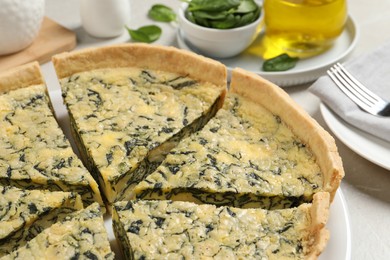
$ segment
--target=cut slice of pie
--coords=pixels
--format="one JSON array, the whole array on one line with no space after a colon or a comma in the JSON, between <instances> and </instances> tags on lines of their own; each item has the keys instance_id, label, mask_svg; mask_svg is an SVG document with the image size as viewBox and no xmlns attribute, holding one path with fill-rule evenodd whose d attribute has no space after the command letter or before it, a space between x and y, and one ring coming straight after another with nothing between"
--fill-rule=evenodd
<instances>
[{"instance_id":1,"label":"cut slice of pie","mask_svg":"<svg viewBox=\"0 0 390 260\"><path fill-rule=\"evenodd\" d=\"M69 215L59 222L46 229L30 241L24 246L0 259L10 259L98 259L114 259L114 254L111 250L100 207L98 203L94 203L87 208Z\"/></svg>"},{"instance_id":2,"label":"cut slice of pie","mask_svg":"<svg viewBox=\"0 0 390 260\"><path fill-rule=\"evenodd\" d=\"M125 44L114 46L62 54L52 57L61 86L65 103L69 112L72 132L84 162L99 182L109 203L119 199L127 199L133 186L142 180L158 166L170 150L181 139L200 129L216 112L222 104L226 90L226 69L221 63L187 52L175 48L141 44Z\"/></svg>"},{"instance_id":3,"label":"cut slice of pie","mask_svg":"<svg viewBox=\"0 0 390 260\"><path fill-rule=\"evenodd\" d=\"M48 93L42 77L38 63L31 63L0 74L0 185L7 186L13 186L24 189L38 189L54 191L67 191L78 192L86 206L94 202L103 203L97 183L74 153L68 141L57 123L53 113Z\"/></svg>"},{"instance_id":4,"label":"cut slice of pie","mask_svg":"<svg viewBox=\"0 0 390 260\"><path fill-rule=\"evenodd\" d=\"M77 193L63 192L55 192L36 190L23 190L8 186L6 187L0 186L0 257L11 252L24 244L33 237L45 227L41 226L37 229L35 223L45 216L54 214L58 217L73 211L79 210L83 208L82 202L80 197ZM33 225L35 228L30 229Z\"/></svg>"},{"instance_id":5,"label":"cut slice of pie","mask_svg":"<svg viewBox=\"0 0 390 260\"><path fill-rule=\"evenodd\" d=\"M278 210L248 209L242 209L230 207L217 207L213 205L199 205L189 202L155 201L151 200L120 202L115 203L113 209L113 227L116 236L121 245L127 259L315 259L321 252L325 246L328 239L328 232L324 226L328 217L329 193L321 192L315 195L312 204L303 204L296 208Z\"/></svg>"},{"instance_id":6,"label":"cut slice of pie","mask_svg":"<svg viewBox=\"0 0 390 260\"><path fill-rule=\"evenodd\" d=\"M333 139L282 90L278 87L256 75L237 69L232 74L231 88L224 105L202 130L183 140L169 154L160 166L143 181L134 188L133 195L140 199L167 199L243 207L259 207L267 209L277 209L293 207L305 202L310 202L314 194L320 191L328 191L333 197L344 174L341 162Z\"/></svg>"}]
</instances>

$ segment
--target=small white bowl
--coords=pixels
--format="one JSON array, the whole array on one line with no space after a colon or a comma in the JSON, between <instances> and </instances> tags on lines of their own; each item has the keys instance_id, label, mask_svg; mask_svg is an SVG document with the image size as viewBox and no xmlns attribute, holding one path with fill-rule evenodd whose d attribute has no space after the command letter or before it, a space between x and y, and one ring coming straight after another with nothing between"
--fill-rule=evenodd
<instances>
[{"instance_id":1,"label":"small white bowl","mask_svg":"<svg viewBox=\"0 0 390 260\"><path fill-rule=\"evenodd\" d=\"M217 58L228 58L237 55L247 48L256 38L263 28L262 24L263 16L263 11L261 11L259 18L250 24L244 26L231 29L217 29L204 27L191 22L185 16L185 11L188 7L188 3L183 3L180 8L178 13L179 15L179 23L180 29L185 39L186 40L201 53L207 56Z\"/></svg>"}]
</instances>

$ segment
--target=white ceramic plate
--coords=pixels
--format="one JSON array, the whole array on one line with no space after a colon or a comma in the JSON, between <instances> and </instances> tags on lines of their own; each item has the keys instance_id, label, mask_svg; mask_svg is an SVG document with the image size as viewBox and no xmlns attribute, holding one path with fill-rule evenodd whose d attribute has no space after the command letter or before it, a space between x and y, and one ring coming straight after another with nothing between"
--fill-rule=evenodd
<instances>
[{"instance_id":1,"label":"white ceramic plate","mask_svg":"<svg viewBox=\"0 0 390 260\"><path fill-rule=\"evenodd\" d=\"M349 16L344 30L335 42L332 48L321 54L310 58L300 60L297 64L296 67L290 70L282 72L265 72L261 70L263 59L256 55L244 52L239 55L232 58L224 59L217 59L228 67L229 75L232 68L239 67L258 74L282 87L286 87L294 85L301 84L313 81L325 73L328 68L335 63L344 61L354 48L358 38L358 30L352 17ZM177 32L177 43L180 48L192 51L202 54L192 46L188 41L186 41L184 33L179 29ZM261 34L253 44L254 45L259 44L261 38Z\"/></svg>"},{"instance_id":2,"label":"white ceramic plate","mask_svg":"<svg viewBox=\"0 0 390 260\"><path fill-rule=\"evenodd\" d=\"M341 189L339 189L331 206L329 220L326 227L329 229L331 236L326 248L319 258L321 260L331 259L340 260L350 260L351 241L350 226L348 216L347 206L342 193ZM70 135L68 114L64 105L63 104L60 90L50 91L50 95L57 118L61 127L72 143L72 138ZM105 217L105 226L107 230L112 250L114 251L118 260L124 259L115 238L112 227L112 220L111 216L107 215Z\"/></svg>"},{"instance_id":3,"label":"white ceramic plate","mask_svg":"<svg viewBox=\"0 0 390 260\"><path fill-rule=\"evenodd\" d=\"M351 234L349 218L348 213L348 208L341 189L339 188L336 194L333 202L330 208L330 213L329 220L327 224L327 227L330 232L330 238L324 252L320 255L319 260L326 260L330 259L337 260L351 260Z\"/></svg>"},{"instance_id":4,"label":"white ceramic plate","mask_svg":"<svg viewBox=\"0 0 390 260\"><path fill-rule=\"evenodd\" d=\"M325 105L321 103L320 108L321 113L326 123L333 133L347 146L352 150L363 157L372 162L390 171L390 143L383 140L367 133L351 125L342 119L333 112Z\"/></svg>"}]
</instances>

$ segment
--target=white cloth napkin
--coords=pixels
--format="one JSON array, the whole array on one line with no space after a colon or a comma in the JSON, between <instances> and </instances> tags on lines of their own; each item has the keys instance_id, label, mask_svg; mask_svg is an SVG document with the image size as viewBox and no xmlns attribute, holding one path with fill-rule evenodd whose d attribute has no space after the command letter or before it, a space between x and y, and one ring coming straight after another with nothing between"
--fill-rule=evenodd
<instances>
[{"instance_id":1,"label":"white cloth napkin","mask_svg":"<svg viewBox=\"0 0 390 260\"><path fill-rule=\"evenodd\" d=\"M364 131L390 142L390 117L378 117L364 112L352 101L334 84L328 75L318 78L308 90L317 96L329 107L337 114L347 122ZM360 56L344 64L345 68L363 84L379 96L383 97L385 100L390 101L390 42L369 53Z\"/></svg>"}]
</instances>

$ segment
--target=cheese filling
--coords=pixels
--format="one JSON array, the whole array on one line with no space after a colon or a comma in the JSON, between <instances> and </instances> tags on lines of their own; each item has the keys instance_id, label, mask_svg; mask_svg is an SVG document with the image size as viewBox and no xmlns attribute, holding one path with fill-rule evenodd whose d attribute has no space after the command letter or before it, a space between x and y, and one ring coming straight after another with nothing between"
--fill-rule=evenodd
<instances>
[{"instance_id":1,"label":"cheese filling","mask_svg":"<svg viewBox=\"0 0 390 260\"><path fill-rule=\"evenodd\" d=\"M141 183L135 187L133 196L142 199L161 199L188 200L200 203L209 203L219 205L227 205L241 207L259 207L271 209L296 206L301 203L311 201L313 194L322 188L322 174L309 147L302 143L280 119L261 107L232 93L225 101L224 107L209 122L202 130L183 140L177 147L172 150L161 165Z\"/></svg>"},{"instance_id":2,"label":"cheese filling","mask_svg":"<svg viewBox=\"0 0 390 260\"><path fill-rule=\"evenodd\" d=\"M73 212L82 208L82 204L80 196L76 193L64 192L55 192L35 190L24 190L12 187L6 187L0 186L0 257L11 252L24 244L51 224L47 221L41 221L49 216L56 220L68 213Z\"/></svg>"},{"instance_id":3,"label":"cheese filling","mask_svg":"<svg viewBox=\"0 0 390 260\"><path fill-rule=\"evenodd\" d=\"M126 198L129 190L157 167L170 149L175 146L178 140L201 128L210 117L214 115L221 101L219 98L223 89L208 83L201 83L187 77L167 72L143 70L138 68L115 68L83 72L61 80L63 95L70 114L73 133L77 140L80 152L89 169L99 181L109 202Z\"/></svg>"},{"instance_id":4,"label":"cheese filling","mask_svg":"<svg viewBox=\"0 0 390 260\"><path fill-rule=\"evenodd\" d=\"M48 228L57 222L61 222L69 215L76 212L76 209L68 207L64 207L62 208L54 209L40 217L39 219L30 225L26 226L23 228L12 234L12 236L5 238L7 239L0 240L0 257L11 253L19 248L25 246L28 242L39 234L44 230Z\"/></svg>"},{"instance_id":5,"label":"cheese filling","mask_svg":"<svg viewBox=\"0 0 390 260\"><path fill-rule=\"evenodd\" d=\"M270 211L259 209L241 209L230 207L217 207L213 205L199 205L187 202L157 201L131 201L114 203L113 222L114 231L123 248L127 259L239 259L304 259L308 247L306 243L307 237L306 229L310 226L311 219L309 211L311 204L304 204L297 208Z\"/></svg>"},{"instance_id":6,"label":"cheese filling","mask_svg":"<svg viewBox=\"0 0 390 260\"><path fill-rule=\"evenodd\" d=\"M94 203L87 208L70 214L65 217L60 219L54 224L47 228L24 245L11 253L1 258L2 260L13 259L102 259L114 259L114 254L111 250L106 230L105 230L102 213L98 204Z\"/></svg>"},{"instance_id":7,"label":"cheese filling","mask_svg":"<svg viewBox=\"0 0 390 260\"><path fill-rule=\"evenodd\" d=\"M72 191L80 194L85 205L89 205L95 202L103 204L97 184L93 178L74 153L67 139L58 125L51 108L50 100L46 92L46 87L42 85L38 85L16 90L0 96L0 185L7 186L13 186L25 189L47 189L53 191Z\"/></svg>"}]
</instances>

